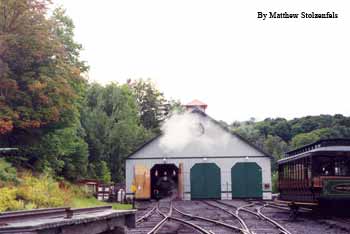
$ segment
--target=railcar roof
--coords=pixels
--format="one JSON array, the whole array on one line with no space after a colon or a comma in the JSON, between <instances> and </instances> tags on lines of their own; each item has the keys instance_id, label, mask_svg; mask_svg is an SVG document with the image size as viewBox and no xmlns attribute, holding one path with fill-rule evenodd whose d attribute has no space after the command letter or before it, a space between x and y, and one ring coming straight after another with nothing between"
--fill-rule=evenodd
<instances>
[{"instance_id":1,"label":"railcar roof","mask_svg":"<svg viewBox=\"0 0 350 234\"><path fill-rule=\"evenodd\" d=\"M291 151L287 152L286 153L286 157L280 160L278 160L278 163L282 163L307 156L311 153L318 152L326 152L324 151L331 152L336 152L334 151L341 152L350 152L350 139L329 139L325 140L320 140L315 142L311 144L306 145Z\"/></svg>"}]
</instances>

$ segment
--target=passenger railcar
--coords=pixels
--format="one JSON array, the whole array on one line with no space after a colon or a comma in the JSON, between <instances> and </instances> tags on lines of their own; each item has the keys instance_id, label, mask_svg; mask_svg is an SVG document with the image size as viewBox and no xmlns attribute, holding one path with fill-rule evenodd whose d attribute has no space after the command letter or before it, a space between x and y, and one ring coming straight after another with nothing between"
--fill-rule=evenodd
<instances>
[{"instance_id":1,"label":"passenger railcar","mask_svg":"<svg viewBox=\"0 0 350 234\"><path fill-rule=\"evenodd\" d=\"M337 204L350 205L350 139L329 139L327 140L321 140L286 153L286 157L278 161L278 165L279 179L278 184L279 194L279 200L284 201L295 207L302 206L325 206Z\"/></svg>"}]
</instances>

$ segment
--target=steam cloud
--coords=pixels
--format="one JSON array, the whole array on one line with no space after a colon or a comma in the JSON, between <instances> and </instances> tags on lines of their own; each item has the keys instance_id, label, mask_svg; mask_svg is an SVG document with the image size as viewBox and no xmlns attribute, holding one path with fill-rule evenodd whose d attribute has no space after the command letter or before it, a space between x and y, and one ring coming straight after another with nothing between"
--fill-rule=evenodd
<instances>
[{"instance_id":1,"label":"steam cloud","mask_svg":"<svg viewBox=\"0 0 350 234\"><path fill-rule=\"evenodd\" d=\"M177 113L172 115L163 125L161 129L163 133L162 137L160 139L160 146L166 154L172 154L170 153L180 152L186 147L190 144L197 146L207 151L209 151L216 144L220 143L220 148L228 144L229 140L230 134L223 134L214 130L219 128L213 124L214 123L198 114L190 112L186 112L184 113ZM216 133L220 133L219 135Z\"/></svg>"}]
</instances>

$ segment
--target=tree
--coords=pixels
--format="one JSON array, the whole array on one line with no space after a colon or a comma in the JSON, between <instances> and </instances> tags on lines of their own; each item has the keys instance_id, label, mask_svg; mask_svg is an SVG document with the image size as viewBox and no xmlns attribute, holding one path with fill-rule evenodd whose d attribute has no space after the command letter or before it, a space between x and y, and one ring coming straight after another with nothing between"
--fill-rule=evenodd
<instances>
[{"instance_id":1,"label":"tree","mask_svg":"<svg viewBox=\"0 0 350 234\"><path fill-rule=\"evenodd\" d=\"M266 118L265 120L257 122L250 120L241 122L235 121L230 125L230 129L247 139L254 144L263 148L267 152L273 155L276 161L284 156L284 152L304 145L309 144L321 139L338 138L350 138L350 117L346 117L342 115L338 114L333 116L329 115L309 116L287 120L283 118ZM273 171L277 168L274 162L272 166Z\"/></svg>"},{"instance_id":2,"label":"tree","mask_svg":"<svg viewBox=\"0 0 350 234\"><path fill-rule=\"evenodd\" d=\"M272 168L273 171L277 169L277 167L276 162L284 157L284 153L288 151L289 150L289 146L288 145L284 140L277 136L268 135L268 136L263 143L263 149L268 153L274 157Z\"/></svg>"},{"instance_id":3,"label":"tree","mask_svg":"<svg viewBox=\"0 0 350 234\"><path fill-rule=\"evenodd\" d=\"M139 110L140 118L142 125L147 129L151 130L156 133L160 133L160 122L165 119L171 109L171 105L165 98L163 94L156 87L150 79L146 80L140 79L135 81L128 80L128 83L132 90L134 95L135 95ZM177 102L173 102L172 105L175 106L177 105Z\"/></svg>"},{"instance_id":4,"label":"tree","mask_svg":"<svg viewBox=\"0 0 350 234\"><path fill-rule=\"evenodd\" d=\"M287 142L291 139L290 126L286 119L281 119L281 120L277 122L274 126L274 130L273 130L275 135L279 136L281 138L286 142Z\"/></svg>"},{"instance_id":5,"label":"tree","mask_svg":"<svg viewBox=\"0 0 350 234\"><path fill-rule=\"evenodd\" d=\"M116 182L121 181L124 176L124 159L129 154L140 144L153 135L143 127L141 123L135 98L128 85L122 85L115 83L110 84L104 87L96 83L91 85L87 92L86 101L82 114L82 124L86 133L86 141L89 146L89 176L98 179L108 178L108 176L99 173L102 161L106 162L111 174L111 179Z\"/></svg>"},{"instance_id":6,"label":"tree","mask_svg":"<svg viewBox=\"0 0 350 234\"><path fill-rule=\"evenodd\" d=\"M64 10L60 9L55 10L51 18L46 14L50 1L46 0L0 0L0 139L5 145L19 147L24 157L13 159L17 163L20 158L20 163L33 169L42 171L49 168L59 176L64 176L69 179L74 180L85 175L87 164L87 145L82 138L84 134L80 125L80 111L87 83L81 74L89 68L78 58L82 47L73 40L73 22L65 14Z\"/></svg>"},{"instance_id":7,"label":"tree","mask_svg":"<svg viewBox=\"0 0 350 234\"><path fill-rule=\"evenodd\" d=\"M320 139L319 135L318 134L314 132L309 132L311 133L302 133L297 135L292 139L291 144L293 148L297 148L302 146L305 145L310 144Z\"/></svg>"},{"instance_id":8,"label":"tree","mask_svg":"<svg viewBox=\"0 0 350 234\"><path fill-rule=\"evenodd\" d=\"M42 128L60 122L69 122L73 117L74 104L77 96L71 85L73 80L81 79L80 74L80 68L75 66L69 60L69 52L61 41L58 35L55 34L55 25L52 19L47 19L46 14L46 10L48 6L48 1L44 0L0 0L0 66L2 67L0 77L0 120L6 127L1 127L1 134L9 134L13 131L30 131L34 129ZM12 144L16 141L10 137L8 139Z\"/></svg>"},{"instance_id":9,"label":"tree","mask_svg":"<svg viewBox=\"0 0 350 234\"><path fill-rule=\"evenodd\" d=\"M81 127L71 127L69 128L59 129L51 132L42 137L41 142L27 150L32 154L31 156L35 157L35 155L40 156L40 160L36 160L34 167L36 170L43 171L49 167L57 176L62 176L67 179L74 181L84 178L87 174L88 152L88 147L86 143L83 139L81 133L77 132Z\"/></svg>"}]
</instances>

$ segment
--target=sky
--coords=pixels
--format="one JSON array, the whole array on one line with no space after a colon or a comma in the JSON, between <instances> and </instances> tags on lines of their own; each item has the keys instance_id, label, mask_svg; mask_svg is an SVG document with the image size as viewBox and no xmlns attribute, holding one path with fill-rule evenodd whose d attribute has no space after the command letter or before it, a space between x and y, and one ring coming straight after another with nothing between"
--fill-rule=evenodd
<instances>
[{"instance_id":1,"label":"sky","mask_svg":"<svg viewBox=\"0 0 350 234\"><path fill-rule=\"evenodd\" d=\"M337 114L350 115L349 95L350 75L349 57L350 53L350 4L348 0L327 1L323 0L275 0L271 1L251 0L240 1L226 0L113 0L54 0L55 5L62 5L75 23L75 39L85 47L80 57L90 65L89 80L104 84L116 82L124 83L127 79L151 78L166 97L179 100L184 104L194 99L198 99L208 104L207 113L216 119L231 123L236 120L242 121L254 116L258 121L270 117L283 117L289 119L308 115ZM294 13L309 12L321 13L334 12L338 14L337 19L258 19L258 12L270 13L270 11Z\"/></svg>"}]
</instances>

